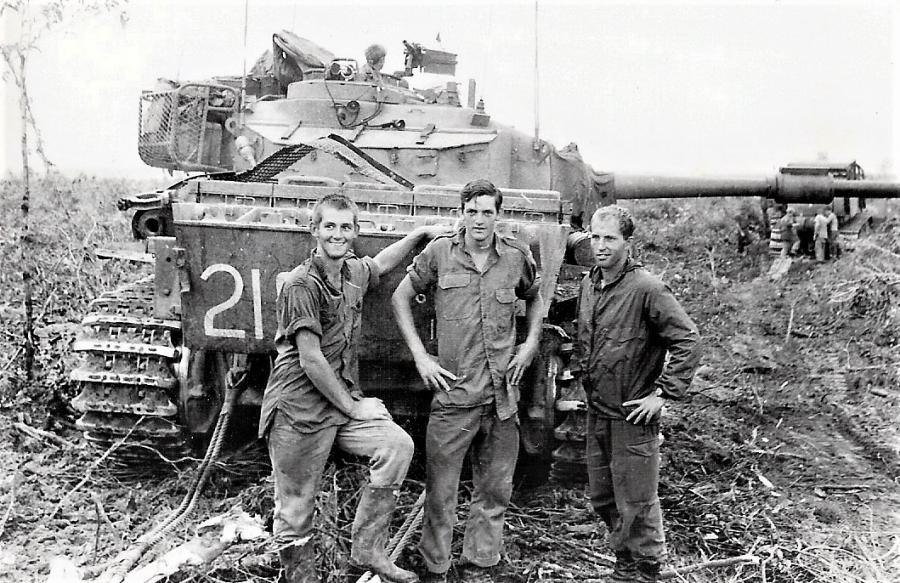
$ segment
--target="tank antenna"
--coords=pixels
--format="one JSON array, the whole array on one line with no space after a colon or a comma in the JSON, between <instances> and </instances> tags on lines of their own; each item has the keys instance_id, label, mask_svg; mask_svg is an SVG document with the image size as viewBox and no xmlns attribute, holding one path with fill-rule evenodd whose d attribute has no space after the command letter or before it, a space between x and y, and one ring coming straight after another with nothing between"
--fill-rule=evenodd
<instances>
[{"instance_id":1,"label":"tank antenna","mask_svg":"<svg viewBox=\"0 0 900 583\"><path fill-rule=\"evenodd\" d=\"M244 124L244 105L246 97L247 58L248 20L248 12L249 0L245 0L243 39L243 69L241 81L241 91L239 107L239 128L243 128Z\"/></svg>"},{"instance_id":2,"label":"tank antenna","mask_svg":"<svg viewBox=\"0 0 900 583\"><path fill-rule=\"evenodd\" d=\"M538 0L535 0L534 7L534 138L533 147L535 151L539 151L541 147L540 144L539 101L539 63L538 59L539 55L538 44Z\"/></svg>"}]
</instances>

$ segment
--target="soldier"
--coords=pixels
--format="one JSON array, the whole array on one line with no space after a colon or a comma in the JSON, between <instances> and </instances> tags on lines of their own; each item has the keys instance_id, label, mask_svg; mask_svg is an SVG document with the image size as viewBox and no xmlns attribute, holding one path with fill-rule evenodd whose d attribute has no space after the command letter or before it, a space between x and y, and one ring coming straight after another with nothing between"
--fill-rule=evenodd
<instances>
[{"instance_id":1,"label":"soldier","mask_svg":"<svg viewBox=\"0 0 900 583\"><path fill-rule=\"evenodd\" d=\"M817 262L821 263L825 261L826 257L826 252L828 241L828 219L826 215L828 207L827 206L820 209L816 214L814 218L813 234L815 250L815 257Z\"/></svg>"},{"instance_id":2,"label":"soldier","mask_svg":"<svg viewBox=\"0 0 900 583\"><path fill-rule=\"evenodd\" d=\"M836 215L831 207L827 206L825 210L825 216L827 220L828 240L828 244L826 248L826 257L836 259L841 257L841 250L839 238L839 229L838 220Z\"/></svg>"},{"instance_id":3,"label":"soldier","mask_svg":"<svg viewBox=\"0 0 900 583\"><path fill-rule=\"evenodd\" d=\"M368 82L381 83L381 71L384 65L386 54L386 50L381 44L371 44L365 51L366 64L362 68L362 80Z\"/></svg>"},{"instance_id":4,"label":"soldier","mask_svg":"<svg viewBox=\"0 0 900 583\"><path fill-rule=\"evenodd\" d=\"M451 562L451 546L460 474L466 454L471 451L474 489L462 548L463 582L491 581L490 568L499 563L505 512L512 494L512 480L519 447L517 408L520 378L538 349L543 308L535 262L527 245L495 233L495 224L502 205L502 193L488 180L473 180L461 191L462 227L455 235L436 238L417 256L395 292L392 301L399 326L415 360L416 366L426 386L435 390L426 435L426 494L423 530L419 546L427 569L426 581L445 581ZM416 294L434 290L437 323L438 357L429 356L414 327L410 301ZM526 300L527 339L516 350L516 298Z\"/></svg>"},{"instance_id":5,"label":"soldier","mask_svg":"<svg viewBox=\"0 0 900 583\"><path fill-rule=\"evenodd\" d=\"M783 216L779 221L780 232L782 243L781 256L785 257L789 255L794 256L799 248L800 242L796 232L796 217L793 209L788 208L785 212Z\"/></svg>"},{"instance_id":6,"label":"soldier","mask_svg":"<svg viewBox=\"0 0 900 583\"><path fill-rule=\"evenodd\" d=\"M577 365L588 399L586 446L590 502L610 531L609 541L616 557L612 581L656 582L666 547L658 495L659 461L659 416L665 401L684 396L699 360L697 328L664 283L641 268L630 256L634 222L628 210L616 205L598 208L591 219L590 232L596 264L583 280L578 303Z\"/></svg>"},{"instance_id":7,"label":"soldier","mask_svg":"<svg viewBox=\"0 0 900 583\"><path fill-rule=\"evenodd\" d=\"M401 583L417 582L416 574L397 567L383 551L395 503L395 495L405 477L413 451L413 439L394 422L380 399L363 397L358 386L357 346L363 295L379 281L379 276L395 267L423 237L432 236L445 229L438 227L420 227L371 258L354 256L351 247L359 232L357 206L341 193L323 197L314 207L311 232L318 245L308 260L291 272L277 297L276 359L263 397L259 435L266 438L275 480L274 534L284 545L279 552L286 583L319 583L312 537L313 511L323 469L333 445L353 454L371 457L369 483L364 489L353 521L351 562L380 576L383 580Z\"/></svg>"}]
</instances>

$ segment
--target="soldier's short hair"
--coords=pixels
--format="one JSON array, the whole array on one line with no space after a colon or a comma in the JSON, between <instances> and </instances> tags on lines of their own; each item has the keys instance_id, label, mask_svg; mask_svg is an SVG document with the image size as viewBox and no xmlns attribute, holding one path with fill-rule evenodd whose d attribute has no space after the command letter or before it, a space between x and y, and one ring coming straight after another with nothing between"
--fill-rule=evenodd
<instances>
[{"instance_id":1,"label":"soldier's short hair","mask_svg":"<svg viewBox=\"0 0 900 583\"><path fill-rule=\"evenodd\" d=\"M350 210L353 214L353 221L354 225L358 225L359 209L355 202L345 195L338 193L331 193L323 197L317 201L313 209L312 218L312 228L318 227L322 220L323 208L327 207L338 210Z\"/></svg>"},{"instance_id":2,"label":"soldier's short hair","mask_svg":"<svg viewBox=\"0 0 900 583\"><path fill-rule=\"evenodd\" d=\"M471 181L464 186L460 194L461 202L461 208L464 208L465 204L476 197L483 196L490 196L494 197L496 210L499 212L502 206L503 196L500 190L491 182L485 179L477 179Z\"/></svg>"},{"instance_id":3,"label":"soldier's short hair","mask_svg":"<svg viewBox=\"0 0 900 583\"><path fill-rule=\"evenodd\" d=\"M635 227L632 213L627 209L618 205L610 205L598 208L594 213L591 219L591 224L597 221L609 218L616 220L618 226L623 238L627 239L633 235Z\"/></svg>"},{"instance_id":4,"label":"soldier's short hair","mask_svg":"<svg viewBox=\"0 0 900 583\"><path fill-rule=\"evenodd\" d=\"M364 53L367 63L372 64L382 58L386 57L386 51L385 47L379 44L373 44L367 47Z\"/></svg>"}]
</instances>

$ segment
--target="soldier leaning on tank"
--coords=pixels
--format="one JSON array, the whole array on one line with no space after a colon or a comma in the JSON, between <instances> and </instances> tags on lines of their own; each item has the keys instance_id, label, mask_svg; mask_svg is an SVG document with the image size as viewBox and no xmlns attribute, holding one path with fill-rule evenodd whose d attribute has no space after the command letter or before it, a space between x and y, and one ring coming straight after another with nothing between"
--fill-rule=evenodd
<instances>
[{"instance_id":1,"label":"soldier leaning on tank","mask_svg":"<svg viewBox=\"0 0 900 583\"><path fill-rule=\"evenodd\" d=\"M586 447L590 502L610 531L609 542L616 557L612 581L656 582L666 550L658 492L659 464L659 417L667 399L678 399L685 394L699 361L697 328L664 283L647 272L629 256L634 226L630 212L618 205L598 209L591 218L590 233L596 264L583 280L579 297L575 367L588 396Z\"/></svg>"},{"instance_id":2,"label":"soldier leaning on tank","mask_svg":"<svg viewBox=\"0 0 900 583\"><path fill-rule=\"evenodd\" d=\"M391 420L390 414L378 398L363 398L359 390L357 352L362 302L367 289L377 284L380 275L394 268L422 238L447 230L441 227L420 227L371 258L354 256L351 247L359 232L357 206L344 195L334 194L323 197L313 209L312 234L318 244L308 260L291 272L277 297L277 356L263 398L259 434L267 439L275 481L274 535L284 544L280 553L286 583L308 583L321 581L316 570L312 528L313 511L325 464L333 445L346 452L371 458L369 483L364 489L353 521L351 562L380 575L383 580L405 583L417 582L416 574L397 567L385 553L384 547L398 489L405 478L414 448L410 436Z\"/></svg>"},{"instance_id":3,"label":"soldier leaning on tank","mask_svg":"<svg viewBox=\"0 0 900 583\"><path fill-rule=\"evenodd\" d=\"M471 452L474 488L463 543L461 563L462 581L491 581L491 568L499 563L505 512L512 494L512 480L519 449L518 417L519 381L538 349L543 308L535 262L527 244L495 233L495 226L502 204L502 193L486 179L469 182L461 191L462 227L455 235L435 238L414 260L392 298L396 318L425 385L434 391L426 437L426 493L424 522L419 548L427 568L426 581L445 581L451 562L451 546L461 469L467 452ZM415 329L410 302L417 294L434 291L437 324L438 356L429 355ZM516 349L516 298L525 299L527 330L526 341Z\"/></svg>"},{"instance_id":4,"label":"soldier leaning on tank","mask_svg":"<svg viewBox=\"0 0 900 583\"><path fill-rule=\"evenodd\" d=\"M815 250L815 258L817 262L821 263L826 260L826 253L828 242L828 219L826 216L825 206L817 212L814 218L813 234Z\"/></svg>"},{"instance_id":5,"label":"soldier leaning on tank","mask_svg":"<svg viewBox=\"0 0 900 583\"><path fill-rule=\"evenodd\" d=\"M825 216L827 220L827 236L828 244L826 247L826 259L836 259L841 257L841 251L839 237L839 227L837 217L833 210L830 206L825 206Z\"/></svg>"}]
</instances>

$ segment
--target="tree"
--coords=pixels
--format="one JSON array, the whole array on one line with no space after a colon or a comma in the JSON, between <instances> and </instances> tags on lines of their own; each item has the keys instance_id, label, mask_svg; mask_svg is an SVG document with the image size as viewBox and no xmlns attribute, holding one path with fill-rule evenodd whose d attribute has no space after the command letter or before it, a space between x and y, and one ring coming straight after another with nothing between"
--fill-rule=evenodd
<instances>
[{"instance_id":1,"label":"tree","mask_svg":"<svg viewBox=\"0 0 900 583\"><path fill-rule=\"evenodd\" d=\"M8 35L0 45L0 50L5 66L3 78L6 82L12 81L18 92L21 125L22 190L19 248L22 260L24 323L24 367L27 379L32 380L35 354L33 303L33 265L29 251L31 240L29 225L29 213L31 202L31 188L30 143L43 164L45 171L49 171L53 166L45 152L41 135L35 119L28 93L27 68L29 57L39 49L40 42L46 33L60 24L82 15L91 15L120 9L120 20L125 23L126 19L123 7L128 0L53 0L38 2L27 0L4 0L0 6L0 17L3 21L3 29Z\"/></svg>"}]
</instances>

